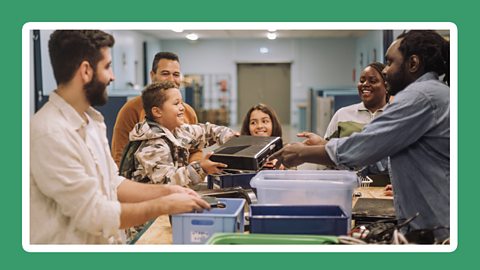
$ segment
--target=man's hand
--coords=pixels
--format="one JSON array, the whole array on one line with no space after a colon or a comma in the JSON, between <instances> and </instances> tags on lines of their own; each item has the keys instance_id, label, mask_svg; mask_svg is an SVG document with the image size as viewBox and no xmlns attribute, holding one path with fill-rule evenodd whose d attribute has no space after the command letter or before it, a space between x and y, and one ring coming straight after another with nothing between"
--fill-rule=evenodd
<instances>
[{"instance_id":1,"label":"man's hand","mask_svg":"<svg viewBox=\"0 0 480 270\"><path fill-rule=\"evenodd\" d=\"M177 185L163 185L165 186L169 189L170 193L171 194L178 193L182 193L192 195L192 196L200 198L201 196L193 190L189 188L184 187Z\"/></svg>"},{"instance_id":2,"label":"man's hand","mask_svg":"<svg viewBox=\"0 0 480 270\"><path fill-rule=\"evenodd\" d=\"M384 195L387 196L393 196L393 186L390 184L389 184L385 186L384 191Z\"/></svg>"},{"instance_id":3,"label":"man's hand","mask_svg":"<svg viewBox=\"0 0 480 270\"><path fill-rule=\"evenodd\" d=\"M269 157L269 160L273 160L277 159L275 166L276 169L281 168L279 167L283 164L286 168L297 166L304 163L305 162L302 158L301 152L307 147L309 147L302 143L295 143L291 144L287 144L286 146Z\"/></svg>"},{"instance_id":4,"label":"man's hand","mask_svg":"<svg viewBox=\"0 0 480 270\"><path fill-rule=\"evenodd\" d=\"M184 193L174 193L164 197L162 201L165 205L166 213L171 214L169 215L195 211L200 212L206 209L210 209L210 204L205 201L198 196L194 196L190 194Z\"/></svg>"},{"instance_id":5,"label":"man's hand","mask_svg":"<svg viewBox=\"0 0 480 270\"><path fill-rule=\"evenodd\" d=\"M200 162L200 165L204 171L208 174L220 173L222 172L222 168L226 168L229 167L225 164L217 162L214 162L210 160L209 159L213 152L210 152L212 153L208 153Z\"/></svg>"},{"instance_id":6,"label":"man's hand","mask_svg":"<svg viewBox=\"0 0 480 270\"><path fill-rule=\"evenodd\" d=\"M320 136L314 133L310 132L302 132L297 134L297 137L306 138L303 142L303 144L308 145L324 145L328 142Z\"/></svg>"},{"instance_id":7,"label":"man's hand","mask_svg":"<svg viewBox=\"0 0 480 270\"><path fill-rule=\"evenodd\" d=\"M175 186L161 185L166 186L164 190L169 189L167 190L174 193L168 195L164 195L150 200L131 203L122 203L121 205L120 228L128 228L132 226L143 224L147 221L162 215L169 215L197 211L201 212L205 209L210 209L210 204L205 201L197 194L192 190L178 186Z\"/></svg>"}]
</instances>

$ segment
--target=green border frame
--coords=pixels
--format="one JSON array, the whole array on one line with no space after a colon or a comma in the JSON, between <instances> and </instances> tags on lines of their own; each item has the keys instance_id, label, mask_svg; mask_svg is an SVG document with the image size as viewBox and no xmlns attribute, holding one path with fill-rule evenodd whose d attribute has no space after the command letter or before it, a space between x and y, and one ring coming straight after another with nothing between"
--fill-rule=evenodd
<instances>
[{"instance_id":1,"label":"green border frame","mask_svg":"<svg viewBox=\"0 0 480 270\"><path fill-rule=\"evenodd\" d=\"M477 156L478 142L474 141L476 117L475 104L479 97L478 85L476 81L478 68L474 61L477 57L476 46L478 7L472 2L461 4L457 1L373 1L365 2L349 0L341 1L316 1L300 0L292 2L246 0L237 2L221 1L162 1L108 2L86 0L72 2L58 1L14 2L2 5L3 36L2 40L3 62L1 69L4 93L4 104L0 107L4 128L2 133L3 149L3 193L1 197L4 227L1 255L4 266L18 268L81 269L106 267L110 268L131 269L142 267L194 269L213 268L243 269L262 267L270 269L319 268L384 268L393 269L420 268L453 269L464 264L475 265L478 251L476 245L477 234L475 218L477 211L476 194L479 189L478 173L474 172ZM21 117L22 113L21 104L21 29L25 22L48 22L52 21L93 22L102 21L106 22L203 21L221 22L226 21L293 21L346 22L357 21L372 22L393 21L424 22L454 22L458 28L458 227L459 234L458 247L453 253L332 253L222 253L218 254L192 253L160 254L154 253L27 253L21 247L21 174L22 170L21 151Z\"/></svg>"}]
</instances>

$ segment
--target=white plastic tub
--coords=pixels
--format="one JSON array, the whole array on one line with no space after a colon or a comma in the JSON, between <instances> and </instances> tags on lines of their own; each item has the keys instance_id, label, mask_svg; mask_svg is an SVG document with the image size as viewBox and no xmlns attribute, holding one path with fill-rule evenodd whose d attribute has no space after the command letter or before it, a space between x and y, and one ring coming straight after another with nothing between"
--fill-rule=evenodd
<instances>
[{"instance_id":1,"label":"white plastic tub","mask_svg":"<svg viewBox=\"0 0 480 270\"><path fill-rule=\"evenodd\" d=\"M351 219L352 205L352 197L354 188L358 186L358 179L355 172L339 170L271 170L267 171L261 171L251 180L250 185L257 190L258 204L304 205L337 205L341 207L347 216Z\"/></svg>"}]
</instances>

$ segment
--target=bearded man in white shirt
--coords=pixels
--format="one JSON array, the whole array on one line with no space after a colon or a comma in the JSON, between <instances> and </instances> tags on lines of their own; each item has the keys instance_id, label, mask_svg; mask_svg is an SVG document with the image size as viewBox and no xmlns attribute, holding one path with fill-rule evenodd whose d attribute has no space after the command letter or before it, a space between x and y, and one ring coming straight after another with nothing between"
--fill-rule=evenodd
<instances>
[{"instance_id":1,"label":"bearded man in white shirt","mask_svg":"<svg viewBox=\"0 0 480 270\"><path fill-rule=\"evenodd\" d=\"M118 169L111 156L106 135L106 127L102 115L91 106L103 106L108 98L106 87L114 78L111 65L111 49L115 40L110 34L97 30L57 30L50 36L49 51L57 88L50 96L49 100L32 118L30 132L30 244L104 244L125 242L124 229L141 224L160 215L204 210L211 207L192 190L174 185L150 185L133 182L118 175Z\"/></svg>"}]
</instances>

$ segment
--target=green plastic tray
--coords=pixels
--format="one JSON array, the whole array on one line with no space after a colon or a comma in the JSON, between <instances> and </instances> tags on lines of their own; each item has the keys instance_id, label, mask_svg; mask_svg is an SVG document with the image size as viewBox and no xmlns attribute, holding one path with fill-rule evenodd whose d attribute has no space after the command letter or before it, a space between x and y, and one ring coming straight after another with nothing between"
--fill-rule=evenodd
<instances>
[{"instance_id":1,"label":"green plastic tray","mask_svg":"<svg viewBox=\"0 0 480 270\"><path fill-rule=\"evenodd\" d=\"M338 238L333 236L309 235L298 235L276 234L251 234L229 233L216 233L205 243L211 245L225 245L229 244L236 245L263 245L267 244L274 245L276 244L281 245L295 245L293 244L302 245L310 245L333 244L338 244L339 242Z\"/></svg>"}]
</instances>

